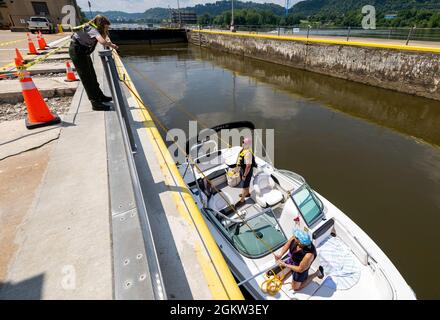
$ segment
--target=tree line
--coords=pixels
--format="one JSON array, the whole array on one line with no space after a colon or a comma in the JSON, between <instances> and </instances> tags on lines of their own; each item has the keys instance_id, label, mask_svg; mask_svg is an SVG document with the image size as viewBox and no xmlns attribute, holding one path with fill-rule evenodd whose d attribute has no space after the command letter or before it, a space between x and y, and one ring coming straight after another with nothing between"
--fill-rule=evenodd
<instances>
[{"instance_id":1,"label":"tree line","mask_svg":"<svg viewBox=\"0 0 440 320\"><path fill-rule=\"evenodd\" d=\"M307 16L303 14L293 13L289 13L287 17L283 15L277 15L269 10L247 9L234 10L234 24L243 26L286 25L292 26L311 25L315 27L361 27L363 16L360 10L354 10L343 13L327 12L321 12ZM386 17L387 13L383 11L376 12L377 23L377 27L411 27L415 26L419 28L440 28L440 10L435 10L417 9L414 8L410 9L404 9L397 12L395 17L391 19ZM231 11L225 11L218 15L213 15L205 13L198 16L198 23L205 26L212 25L228 26L231 22Z\"/></svg>"}]
</instances>

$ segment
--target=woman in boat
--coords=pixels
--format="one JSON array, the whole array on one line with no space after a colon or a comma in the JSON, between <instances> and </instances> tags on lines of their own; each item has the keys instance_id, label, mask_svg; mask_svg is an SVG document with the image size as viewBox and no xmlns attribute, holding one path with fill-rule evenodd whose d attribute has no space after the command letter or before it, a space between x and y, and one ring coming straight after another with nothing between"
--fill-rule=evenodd
<instances>
[{"instance_id":1,"label":"woman in boat","mask_svg":"<svg viewBox=\"0 0 440 320\"><path fill-rule=\"evenodd\" d=\"M69 50L69 54L86 92L88 97L91 102L93 111L106 111L111 108L103 103L110 102L112 98L104 95L104 94L100 88L90 55L92 54L95 49L98 42L106 47L110 47L114 49L118 49L118 46L112 43L109 37L109 31L110 21L105 16L97 15L96 17L84 25L74 28L72 39Z\"/></svg>"},{"instance_id":2,"label":"woman in boat","mask_svg":"<svg viewBox=\"0 0 440 320\"><path fill-rule=\"evenodd\" d=\"M281 272L280 278L283 279L287 277L292 271L292 289L296 291L304 288L316 277L322 279L324 276L324 270L322 266L315 272L309 276L309 270L311 265L317 256L317 252L308 233L298 229L294 229L294 236L290 238L284 246L283 246L279 255L275 255L276 260L280 267L284 268ZM288 251L289 259L285 262L281 260L283 256Z\"/></svg>"},{"instance_id":3,"label":"woman in boat","mask_svg":"<svg viewBox=\"0 0 440 320\"><path fill-rule=\"evenodd\" d=\"M238 162L237 162L240 169L240 173L242 181L242 187L243 189L241 195L240 193L240 198L239 205L244 204L246 198L250 196L249 188L251 179L253 174L253 169L256 165L255 158L251 150L251 146L252 140L249 136L243 139L242 145L242 149L239 155Z\"/></svg>"}]
</instances>

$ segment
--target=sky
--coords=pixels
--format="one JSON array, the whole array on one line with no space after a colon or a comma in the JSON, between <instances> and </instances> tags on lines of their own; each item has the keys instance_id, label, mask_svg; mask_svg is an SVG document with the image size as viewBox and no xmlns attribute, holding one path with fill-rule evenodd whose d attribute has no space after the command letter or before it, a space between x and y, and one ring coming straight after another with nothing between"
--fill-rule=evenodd
<instances>
[{"instance_id":1,"label":"sky","mask_svg":"<svg viewBox=\"0 0 440 320\"><path fill-rule=\"evenodd\" d=\"M149 8L160 7L166 8L169 6L172 8L177 8L177 0L90 0L93 11L112 11L139 12L143 12ZM212 3L217 0L179 0L181 8L189 6L193 6L197 4ZM255 2L266 3L272 2L284 6L285 4L285 0L251 0ZM82 11L88 11L88 5L87 0L77 0L78 5L84 10ZM297 2L300 0L290 0L292 4Z\"/></svg>"}]
</instances>

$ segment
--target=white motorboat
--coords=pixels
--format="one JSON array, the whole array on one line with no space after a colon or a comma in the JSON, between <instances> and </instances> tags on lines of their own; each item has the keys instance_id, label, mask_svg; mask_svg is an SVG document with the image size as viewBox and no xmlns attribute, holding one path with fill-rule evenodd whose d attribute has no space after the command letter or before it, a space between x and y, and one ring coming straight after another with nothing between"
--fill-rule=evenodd
<instances>
[{"instance_id":1,"label":"white motorboat","mask_svg":"<svg viewBox=\"0 0 440 320\"><path fill-rule=\"evenodd\" d=\"M255 299L303 300L330 299L416 299L416 295L390 260L373 240L347 216L321 195L314 191L301 176L293 172L277 169L269 162L255 155L255 161L257 166L254 170L250 188L251 195L242 206L236 207L242 190L240 186L230 187L227 182L228 169L236 166L237 159L242 149L240 146L228 146L219 150L214 140L207 140L193 144L192 148L187 141L187 148L190 156L185 163L177 165L211 232L231 270L241 286L245 288ZM294 291L291 284L291 275L283 281L283 285L275 291L269 294L263 287L270 278L269 270L274 270L277 266L273 253L279 254L281 248L291 236L295 227L305 231L310 235L318 253L310 269L309 274L317 270L320 265L324 267L325 275L323 279L316 278L302 290ZM245 128L253 132L255 128L252 123L246 121L221 125L211 129L216 132L225 129ZM392 226L384 226L385 233Z\"/></svg>"}]
</instances>

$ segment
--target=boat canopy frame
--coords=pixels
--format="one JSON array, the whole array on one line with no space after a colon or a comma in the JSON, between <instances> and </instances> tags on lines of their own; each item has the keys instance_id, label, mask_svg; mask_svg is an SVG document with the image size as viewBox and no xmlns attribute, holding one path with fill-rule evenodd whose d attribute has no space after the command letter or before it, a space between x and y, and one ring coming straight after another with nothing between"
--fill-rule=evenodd
<instances>
[{"instance_id":1,"label":"boat canopy frame","mask_svg":"<svg viewBox=\"0 0 440 320\"><path fill-rule=\"evenodd\" d=\"M204 129L205 130L211 130L217 133L221 131L222 130L229 130L243 128L251 130L252 132L255 130L255 126L252 122L248 121L236 121L238 122L233 122L221 124L210 128ZM195 142L194 139L188 139L186 142L186 152L187 156L190 154L190 150L194 145L198 145L200 143L199 140L200 133L197 133L197 135L195 138Z\"/></svg>"}]
</instances>

